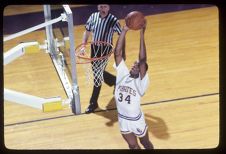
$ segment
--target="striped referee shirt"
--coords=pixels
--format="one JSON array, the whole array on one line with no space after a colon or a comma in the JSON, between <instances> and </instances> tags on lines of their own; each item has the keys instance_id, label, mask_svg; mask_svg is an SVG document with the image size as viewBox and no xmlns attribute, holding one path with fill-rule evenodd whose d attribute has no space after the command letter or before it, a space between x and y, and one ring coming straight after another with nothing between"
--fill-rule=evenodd
<instances>
[{"instance_id":1,"label":"striped referee shirt","mask_svg":"<svg viewBox=\"0 0 226 154\"><path fill-rule=\"evenodd\" d=\"M87 31L91 31L93 34L92 41L104 41L112 44L113 40L113 36L114 32L117 32L119 36L122 30L120 24L117 18L113 15L109 13L108 14L106 17L102 18L101 17L99 12L94 12L96 13L92 13L88 20L85 27Z\"/></svg>"}]
</instances>

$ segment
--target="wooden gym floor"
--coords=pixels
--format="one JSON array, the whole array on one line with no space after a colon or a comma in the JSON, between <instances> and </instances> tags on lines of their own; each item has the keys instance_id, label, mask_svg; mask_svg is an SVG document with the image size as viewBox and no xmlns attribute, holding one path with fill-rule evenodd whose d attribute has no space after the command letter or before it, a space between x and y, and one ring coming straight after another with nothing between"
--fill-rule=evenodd
<instances>
[{"instance_id":1,"label":"wooden gym floor","mask_svg":"<svg viewBox=\"0 0 226 154\"><path fill-rule=\"evenodd\" d=\"M147 20L147 27L145 36L149 68L148 72L151 82L148 90L142 99L142 108L145 114L147 122L149 126L149 136L156 149L196 149L214 148L218 146L219 138L219 50L218 11L217 7L204 8L146 16ZM99 111L88 115L83 113L88 105L92 87L85 84L85 77L83 68L80 64L77 68L82 114L75 116L71 113L71 109L67 108L61 111L46 113L40 111L29 107L5 101L4 104L4 140L5 146L10 149L128 149L127 145L120 134L117 119L117 112L112 93L114 87L108 87L104 84L100 93L99 102L100 107ZM60 96L66 98L65 94L50 58L45 52L41 51L34 54L28 54L21 57L4 67L4 87L42 97ZM126 38L127 44L126 50L127 56L126 63L130 67L137 58L139 46L139 31L129 31ZM45 31L37 31L4 43L4 52L21 42L35 40L43 43L45 36ZM82 35L85 25L75 26L76 44L81 43ZM106 70L115 74L113 67L113 58L112 56ZM120 20L122 26L125 22ZM114 43L118 37L115 35Z\"/></svg>"}]
</instances>

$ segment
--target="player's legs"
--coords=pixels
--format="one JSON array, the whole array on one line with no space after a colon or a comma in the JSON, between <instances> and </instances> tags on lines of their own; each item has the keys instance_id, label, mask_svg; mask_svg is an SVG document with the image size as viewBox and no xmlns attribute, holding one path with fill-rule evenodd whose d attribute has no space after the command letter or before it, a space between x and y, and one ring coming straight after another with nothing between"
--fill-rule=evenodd
<instances>
[{"instance_id":1,"label":"player's legs","mask_svg":"<svg viewBox=\"0 0 226 154\"><path fill-rule=\"evenodd\" d=\"M153 146L149 139L148 128L147 124L146 124L143 112L142 112L141 116L138 120L134 121L129 121L129 127L130 132L133 132L138 137L139 137L140 142L146 150L147 149L153 149Z\"/></svg>"},{"instance_id":2,"label":"player's legs","mask_svg":"<svg viewBox=\"0 0 226 154\"><path fill-rule=\"evenodd\" d=\"M140 146L138 145L137 138L133 133L128 133L130 134L122 134L123 137L128 144L128 145L130 149L140 149Z\"/></svg>"},{"instance_id":3,"label":"player's legs","mask_svg":"<svg viewBox=\"0 0 226 154\"><path fill-rule=\"evenodd\" d=\"M154 149L153 145L149 139L148 130L145 135L145 136L139 138L140 142L143 146L145 149Z\"/></svg>"}]
</instances>

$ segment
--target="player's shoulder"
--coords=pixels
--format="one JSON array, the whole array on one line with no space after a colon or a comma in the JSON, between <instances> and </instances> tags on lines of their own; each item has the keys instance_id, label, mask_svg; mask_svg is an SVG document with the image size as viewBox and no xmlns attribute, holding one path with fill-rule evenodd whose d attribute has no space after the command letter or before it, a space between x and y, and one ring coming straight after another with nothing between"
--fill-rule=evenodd
<instances>
[{"instance_id":1,"label":"player's shoulder","mask_svg":"<svg viewBox=\"0 0 226 154\"><path fill-rule=\"evenodd\" d=\"M118 68L123 69L127 69L126 63L125 62L123 58L119 64L118 63Z\"/></svg>"}]
</instances>

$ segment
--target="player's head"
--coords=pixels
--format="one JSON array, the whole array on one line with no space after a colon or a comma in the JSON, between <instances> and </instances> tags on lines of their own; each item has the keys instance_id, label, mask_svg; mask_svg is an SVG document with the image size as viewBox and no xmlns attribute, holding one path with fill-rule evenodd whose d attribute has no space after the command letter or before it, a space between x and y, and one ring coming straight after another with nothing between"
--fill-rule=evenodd
<instances>
[{"instance_id":1,"label":"player's head","mask_svg":"<svg viewBox=\"0 0 226 154\"><path fill-rule=\"evenodd\" d=\"M140 70L139 66L139 62L137 61L135 61L130 71L130 76L133 78L138 78L139 76ZM146 71L148 70L148 66L147 63L145 63Z\"/></svg>"},{"instance_id":2,"label":"player's head","mask_svg":"<svg viewBox=\"0 0 226 154\"><path fill-rule=\"evenodd\" d=\"M101 4L97 5L98 10L100 13L101 17L103 17L107 16L110 9L110 6L107 4Z\"/></svg>"}]
</instances>

